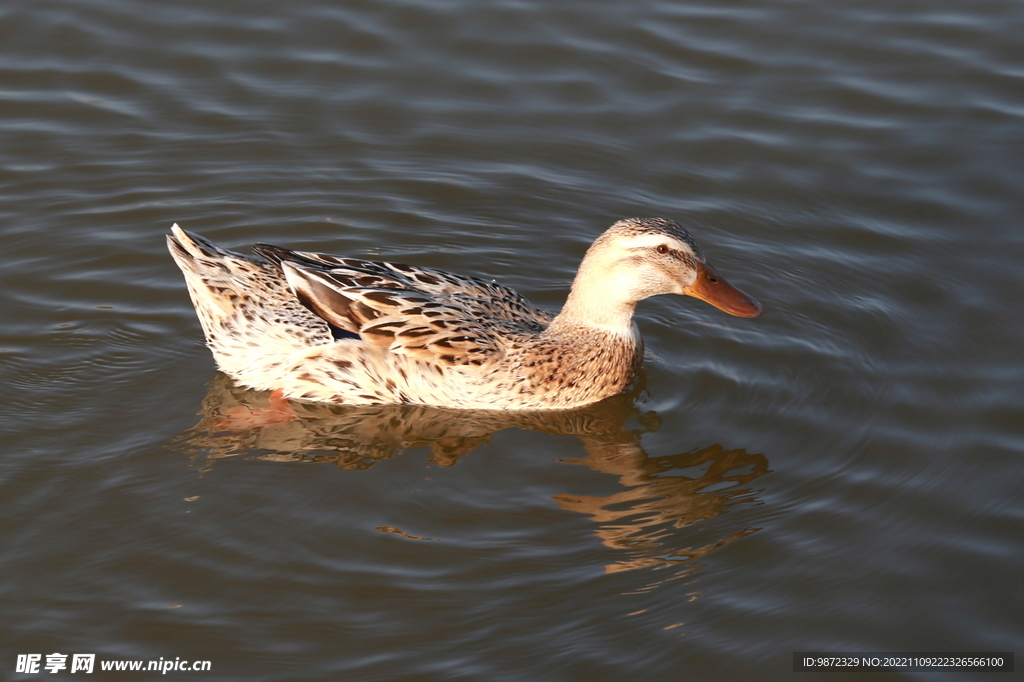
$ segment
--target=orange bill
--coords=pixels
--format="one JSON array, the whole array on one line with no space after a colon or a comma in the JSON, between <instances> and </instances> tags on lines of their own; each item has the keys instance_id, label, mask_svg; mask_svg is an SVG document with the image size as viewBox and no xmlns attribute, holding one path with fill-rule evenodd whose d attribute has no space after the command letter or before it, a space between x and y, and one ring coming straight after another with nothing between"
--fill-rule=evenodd
<instances>
[{"instance_id":1,"label":"orange bill","mask_svg":"<svg viewBox=\"0 0 1024 682\"><path fill-rule=\"evenodd\" d=\"M698 274L695 282L685 290L686 294L704 301L734 316L752 318L762 314L762 307L759 302L730 284L723 278L708 264L698 263Z\"/></svg>"}]
</instances>

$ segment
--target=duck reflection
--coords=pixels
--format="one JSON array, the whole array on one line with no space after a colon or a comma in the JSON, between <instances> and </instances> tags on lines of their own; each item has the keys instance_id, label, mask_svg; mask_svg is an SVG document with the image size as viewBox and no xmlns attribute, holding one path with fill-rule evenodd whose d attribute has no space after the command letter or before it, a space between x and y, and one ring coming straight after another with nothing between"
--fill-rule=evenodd
<instances>
[{"instance_id":1,"label":"duck reflection","mask_svg":"<svg viewBox=\"0 0 1024 682\"><path fill-rule=\"evenodd\" d=\"M672 577L681 577L699 566L695 560L732 541L755 532L757 528L735 529L701 546L678 548L679 534L671 531L719 517L736 504L755 504L760 491L749 484L770 471L766 457L716 445L675 455L651 457L641 446L641 436L660 427L660 419L653 411L642 415L635 402L639 389L576 410L535 412L454 410L419 406L344 406L287 402L267 394L238 387L225 375L217 374L203 403L200 422L179 437L189 449L204 453L208 467L217 459L242 455L283 462L330 462L342 470L366 469L409 448L429 447L429 461L440 466L450 466L505 428L521 428L548 434L579 437L588 456L561 461L618 477L623 490L604 497L560 494L552 498L563 509L588 515L599 526L595 532L605 546L622 552L625 557L604 567L607 573L684 564Z\"/></svg>"},{"instance_id":2,"label":"duck reflection","mask_svg":"<svg viewBox=\"0 0 1024 682\"><path fill-rule=\"evenodd\" d=\"M629 557L604 566L607 574L636 569L686 564L686 571L673 577L679 577L701 566L695 560L728 543L756 532L759 528L738 529L703 546L674 549L670 546L671 529L684 527L720 516L735 504L755 504L760 490L749 487L748 483L769 472L767 459L762 454L751 454L741 449L728 450L719 445L680 454L660 457L649 457L637 443L631 446L620 446L586 443L588 454L586 458L562 460L571 463L585 465L595 470L618 476L624 490L608 496L596 497L567 494L555 495L554 499L562 509L588 514L599 526L596 534L605 546L622 551ZM666 473L681 470L694 470L692 476Z\"/></svg>"}]
</instances>

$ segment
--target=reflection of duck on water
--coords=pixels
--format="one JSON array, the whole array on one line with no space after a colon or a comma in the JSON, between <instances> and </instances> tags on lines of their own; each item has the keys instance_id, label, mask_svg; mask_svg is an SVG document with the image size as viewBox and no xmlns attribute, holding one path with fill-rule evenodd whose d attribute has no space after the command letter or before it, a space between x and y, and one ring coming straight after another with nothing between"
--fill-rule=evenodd
<instances>
[{"instance_id":1,"label":"reflection of duck on water","mask_svg":"<svg viewBox=\"0 0 1024 682\"><path fill-rule=\"evenodd\" d=\"M649 457L637 443L633 448L593 444L587 447L588 457L563 461L585 465L597 471L617 475L625 490L608 496L596 497L563 494L553 497L562 509L589 514L600 526L596 533L604 545L627 552L632 558L606 565L606 572L613 573L639 568L682 564L704 556L715 549L759 530L755 528L741 529L700 548L662 549L663 541L670 533L668 528L681 528L718 517L736 504L755 502L758 491L745 486L769 471L767 459L762 454L751 454L743 450L728 450L719 445L680 454L660 457ZM703 473L693 476L663 475L667 472L707 466ZM704 492L706 488L731 483L730 487Z\"/></svg>"},{"instance_id":2,"label":"reflection of duck on water","mask_svg":"<svg viewBox=\"0 0 1024 682\"><path fill-rule=\"evenodd\" d=\"M630 557L605 566L609 573L645 567L684 564L757 529L741 528L700 548L671 549L673 530L718 517L737 504L755 502L758 491L748 484L769 471L765 456L717 446L675 455L651 457L641 447L642 434L657 429L661 421L653 411L642 415L634 403L639 389L579 409L560 411L473 411L410 406L338 406L281 401L266 393L238 388L226 375L217 374L203 403L202 420L180 438L191 449L206 452L211 459L256 454L260 459L284 462L329 462L344 470L366 469L409 448L429 447L431 463L449 467L501 429L516 428L580 438L588 456L564 461L616 476L624 490L602 498L565 493L553 497L561 509L588 514L599 526L596 533L605 546L625 552ZM704 473L672 473L702 467ZM626 428L630 420L638 421L641 428Z\"/></svg>"}]
</instances>

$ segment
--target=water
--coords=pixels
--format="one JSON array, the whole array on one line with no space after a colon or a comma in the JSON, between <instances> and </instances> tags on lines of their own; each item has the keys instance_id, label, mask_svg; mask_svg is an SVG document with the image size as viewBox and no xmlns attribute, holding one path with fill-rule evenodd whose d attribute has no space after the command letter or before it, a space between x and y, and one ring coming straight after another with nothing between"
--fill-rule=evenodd
<instances>
[{"instance_id":1,"label":"water","mask_svg":"<svg viewBox=\"0 0 1024 682\"><path fill-rule=\"evenodd\" d=\"M17 654L95 653L98 660L210 660L211 671L176 674L202 680L464 680L783 679L794 651L1023 651L1024 481L1023 231L1024 6L1016 2L597 2L159 2L7 0L0 8L0 235L4 249L0 330L0 576L0 667L13 679L59 679L72 673L16 674ZM722 274L766 305L763 318L741 321L692 299L662 297L641 303L637 318L651 354L635 392L576 413L518 418L423 409L300 407L299 419L252 428L229 420L267 403L217 375L163 236L173 221L234 248L260 242L446 268L511 284L540 305L558 308L586 245L612 221L632 215L663 215L688 225ZM820 673L816 679L973 679L976 674ZM146 673L102 673L97 678L134 678Z\"/></svg>"}]
</instances>

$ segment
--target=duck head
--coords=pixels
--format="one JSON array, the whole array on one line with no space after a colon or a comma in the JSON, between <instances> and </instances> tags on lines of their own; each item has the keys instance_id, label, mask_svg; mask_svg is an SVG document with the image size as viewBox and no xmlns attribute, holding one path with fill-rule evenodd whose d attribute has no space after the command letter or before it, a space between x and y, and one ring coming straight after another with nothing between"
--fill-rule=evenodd
<instances>
[{"instance_id":1,"label":"duck head","mask_svg":"<svg viewBox=\"0 0 1024 682\"><path fill-rule=\"evenodd\" d=\"M752 318L762 314L760 303L729 283L711 266L690 234L675 222L660 218L632 218L616 222L592 244L582 262L563 312L575 321L603 326L621 327L630 320L636 303L649 297L662 294L677 294L695 297L735 316Z\"/></svg>"}]
</instances>

